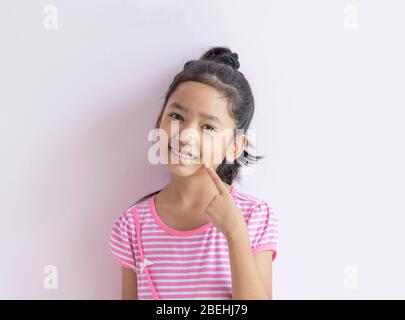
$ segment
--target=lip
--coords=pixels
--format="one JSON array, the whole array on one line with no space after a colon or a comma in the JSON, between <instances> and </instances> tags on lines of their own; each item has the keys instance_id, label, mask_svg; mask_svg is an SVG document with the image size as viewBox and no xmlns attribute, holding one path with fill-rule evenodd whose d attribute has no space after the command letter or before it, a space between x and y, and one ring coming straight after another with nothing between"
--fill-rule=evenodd
<instances>
[{"instance_id":1,"label":"lip","mask_svg":"<svg viewBox=\"0 0 405 320\"><path fill-rule=\"evenodd\" d=\"M189 152L187 152L187 156L188 155L194 158L190 159L184 159L187 160L196 160L200 157ZM175 148L173 149L180 153L184 153L183 152ZM172 150L172 146L170 145L169 144L169 148L170 152Z\"/></svg>"}]
</instances>

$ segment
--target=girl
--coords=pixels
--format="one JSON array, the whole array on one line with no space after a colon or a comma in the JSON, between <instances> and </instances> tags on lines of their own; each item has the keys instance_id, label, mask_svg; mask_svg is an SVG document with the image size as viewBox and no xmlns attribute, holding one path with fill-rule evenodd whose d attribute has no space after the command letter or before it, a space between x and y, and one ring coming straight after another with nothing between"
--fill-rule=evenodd
<instances>
[{"instance_id":1,"label":"girl","mask_svg":"<svg viewBox=\"0 0 405 320\"><path fill-rule=\"evenodd\" d=\"M144 197L124 212L114 223L110 240L110 247L115 260L122 268L122 299L272 299L272 261L276 258L278 231L277 220L269 204L265 201L237 190L232 184L238 175L243 160L250 162L256 160L244 149L249 144L246 133L254 113L254 101L251 89L243 74L238 71L239 66L238 55L228 48L216 47L207 51L200 59L187 62L181 72L176 75L166 94L162 109L155 124L157 128L167 133L168 138L161 146L161 150L168 158L167 167L171 175L171 181L162 189ZM220 161L215 161L213 149L220 150ZM221 135L222 139L215 139Z\"/></svg>"}]
</instances>

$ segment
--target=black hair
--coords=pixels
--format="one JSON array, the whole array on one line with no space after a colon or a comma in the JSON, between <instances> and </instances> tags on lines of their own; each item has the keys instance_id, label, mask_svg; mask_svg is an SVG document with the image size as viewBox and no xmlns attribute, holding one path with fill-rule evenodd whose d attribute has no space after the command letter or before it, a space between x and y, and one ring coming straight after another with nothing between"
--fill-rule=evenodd
<instances>
[{"instance_id":1,"label":"black hair","mask_svg":"<svg viewBox=\"0 0 405 320\"><path fill-rule=\"evenodd\" d=\"M182 71L175 76L166 93L164 99L164 103L156 121L155 128L159 128L162 116L170 97L181 83L188 81L193 81L202 83L210 86L214 88L224 95L228 100L228 112L235 122L235 129L242 133L246 133L254 114L254 100L251 88L244 75L238 70L240 66L237 53L233 53L228 47L212 47L197 60L192 60L185 63ZM225 158L216 170L221 180L231 185L234 180L240 180L239 171L242 164L249 165L264 157L262 156L253 156L247 151L245 145L245 148L240 156L231 163L227 162ZM161 189L141 198L135 204L140 203L161 191ZM252 144L248 141L247 146L253 148Z\"/></svg>"}]
</instances>

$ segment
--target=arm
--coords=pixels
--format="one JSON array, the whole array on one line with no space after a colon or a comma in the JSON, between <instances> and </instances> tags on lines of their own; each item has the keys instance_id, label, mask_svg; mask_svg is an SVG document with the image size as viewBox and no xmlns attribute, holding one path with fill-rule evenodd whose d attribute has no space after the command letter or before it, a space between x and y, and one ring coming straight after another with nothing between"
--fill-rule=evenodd
<instances>
[{"instance_id":1,"label":"arm","mask_svg":"<svg viewBox=\"0 0 405 320\"><path fill-rule=\"evenodd\" d=\"M255 254L252 253L247 228L242 232L236 232L227 236L228 248L231 267L232 281L232 300L272 300L272 251L270 250Z\"/></svg>"},{"instance_id":2,"label":"arm","mask_svg":"<svg viewBox=\"0 0 405 320\"><path fill-rule=\"evenodd\" d=\"M206 208L205 212L213 223L224 235L227 241L231 269L232 283L232 299L236 300L261 299L267 300L272 298L271 282L272 264L272 251L264 252L254 255L251 248L251 244L248 231L248 227L240 210L236 205L234 200L229 193L221 179L213 168L206 165L209 174L218 190L219 194L214 197Z\"/></svg>"},{"instance_id":3,"label":"arm","mask_svg":"<svg viewBox=\"0 0 405 320\"><path fill-rule=\"evenodd\" d=\"M136 300L138 299L137 286L137 274L132 270L128 268L122 267L122 299L125 300Z\"/></svg>"}]
</instances>

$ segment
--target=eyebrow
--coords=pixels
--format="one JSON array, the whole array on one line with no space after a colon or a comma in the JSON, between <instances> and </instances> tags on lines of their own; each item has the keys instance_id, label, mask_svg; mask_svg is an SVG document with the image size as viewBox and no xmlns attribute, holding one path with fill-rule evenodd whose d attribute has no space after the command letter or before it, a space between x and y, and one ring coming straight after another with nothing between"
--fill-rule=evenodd
<instances>
[{"instance_id":1,"label":"eyebrow","mask_svg":"<svg viewBox=\"0 0 405 320\"><path fill-rule=\"evenodd\" d=\"M216 116L211 114L203 113L199 113L198 115L202 118L203 118L215 121L223 125L223 124L219 117ZM189 109L176 102L174 102L168 107L170 107L184 111L185 113L189 113Z\"/></svg>"}]
</instances>

